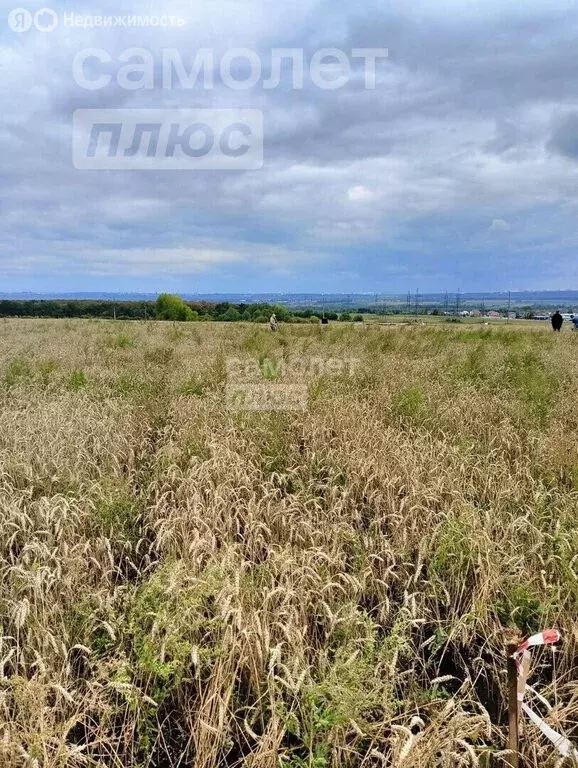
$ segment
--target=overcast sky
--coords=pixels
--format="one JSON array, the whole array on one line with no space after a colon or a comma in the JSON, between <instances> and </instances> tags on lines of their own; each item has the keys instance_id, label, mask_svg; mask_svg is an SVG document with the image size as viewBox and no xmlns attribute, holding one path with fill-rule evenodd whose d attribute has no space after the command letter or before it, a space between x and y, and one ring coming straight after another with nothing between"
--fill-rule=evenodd
<instances>
[{"instance_id":1,"label":"overcast sky","mask_svg":"<svg viewBox=\"0 0 578 768\"><path fill-rule=\"evenodd\" d=\"M556 0L465 0L315 1L225 0L178 2L51 4L60 21L52 32L12 30L7 20L14 3L0 0L3 18L0 36L0 290L69 291L200 291L390 292L578 288L578 4ZM264 165L259 170L78 170L72 159L72 115L77 108L254 108L264 114ZM187 66L200 48L213 49L217 68L223 52L237 46L259 53L267 80L274 48L303 48L306 63L318 49L388 48L389 58L378 61L375 90L366 88L360 59L345 86L334 90L319 89L306 74L303 90L293 89L290 71L284 73L279 89L264 89L263 80L242 92L225 87L217 75L215 87L152 89L125 90L117 83L118 55L131 46L143 46L153 54L157 76L164 48L176 48ZM63 25L63 13L85 14L170 14L187 20L183 27L78 29ZM90 92L73 78L73 57L85 48L99 48L112 57L109 65L90 60L86 77L112 74L110 85ZM33 14L43 3L25 5Z\"/></svg>"}]
</instances>

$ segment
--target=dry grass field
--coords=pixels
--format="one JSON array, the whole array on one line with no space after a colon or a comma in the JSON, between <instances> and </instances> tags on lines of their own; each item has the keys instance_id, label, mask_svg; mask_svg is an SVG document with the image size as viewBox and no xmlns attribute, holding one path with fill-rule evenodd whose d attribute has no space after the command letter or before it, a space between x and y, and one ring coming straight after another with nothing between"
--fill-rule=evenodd
<instances>
[{"instance_id":1,"label":"dry grass field","mask_svg":"<svg viewBox=\"0 0 578 768\"><path fill-rule=\"evenodd\" d=\"M556 706L550 722L574 734L578 711L578 333L554 334L546 328L455 326L416 327L282 326L277 334L244 324L5 320L0 321L0 761L1 768L268 768L439 767L504 765L505 636L557 626L564 636L556 655L548 648L534 652L534 684ZM227 359L253 360L359 359L358 365L303 378L310 392L306 411L252 412L226 407ZM556 766L560 757L532 725L524 725L525 766Z\"/></svg>"}]
</instances>

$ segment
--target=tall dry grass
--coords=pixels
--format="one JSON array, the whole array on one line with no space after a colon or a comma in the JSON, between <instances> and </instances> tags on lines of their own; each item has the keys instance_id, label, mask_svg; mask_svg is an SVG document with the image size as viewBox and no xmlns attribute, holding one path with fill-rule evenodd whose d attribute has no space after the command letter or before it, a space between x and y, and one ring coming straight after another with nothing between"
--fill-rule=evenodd
<instances>
[{"instance_id":1,"label":"tall dry grass","mask_svg":"<svg viewBox=\"0 0 578 768\"><path fill-rule=\"evenodd\" d=\"M578 676L575 663L578 622L578 417L576 390L578 335L529 329L465 327L381 328L285 326L275 335L247 325L0 320L0 764L6 768L212 768L216 766L262 768L489 766L504 764L504 644L506 636L558 625L565 637L558 654L546 649L534 655L534 680L556 706L552 722L572 735L576 727ZM297 357L360 358L355 375L326 375L309 380L309 407L305 412L237 413L225 407L226 359L266 357L289 361ZM527 724L522 741L527 766L559 765L555 751Z\"/></svg>"}]
</instances>

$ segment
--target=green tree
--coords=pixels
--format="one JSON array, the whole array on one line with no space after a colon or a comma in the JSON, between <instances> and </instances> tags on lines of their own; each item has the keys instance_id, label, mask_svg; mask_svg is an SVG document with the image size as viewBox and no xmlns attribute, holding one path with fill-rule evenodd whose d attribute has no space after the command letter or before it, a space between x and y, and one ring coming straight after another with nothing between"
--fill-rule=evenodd
<instances>
[{"instance_id":1,"label":"green tree","mask_svg":"<svg viewBox=\"0 0 578 768\"><path fill-rule=\"evenodd\" d=\"M178 296L164 293L159 295L156 301L156 314L157 318L163 320L182 321L186 321L195 319L194 313L188 305Z\"/></svg>"},{"instance_id":2,"label":"green tree","mask_svg":"<svg viewBox=\"0 0 578 768\"><path fill-rule=\"evenodd\" d=\"M271 310L270 314L275 313L278 322L289 322L291 318L291 313L286 306L275 304L276 305L271 305L270 310Z\"/></svg>"},{"instance_id":3,"label":"green tree","mask_svg":"<svg viewBox=\"0 0 578 768\"><path fill-rule=\"evenodd\" d=\"M238 321L241 319L241 315L239 311L234 307L232 306L227 309L227 311L219 318L225 321Z\"/></svg>"}]
</instances>

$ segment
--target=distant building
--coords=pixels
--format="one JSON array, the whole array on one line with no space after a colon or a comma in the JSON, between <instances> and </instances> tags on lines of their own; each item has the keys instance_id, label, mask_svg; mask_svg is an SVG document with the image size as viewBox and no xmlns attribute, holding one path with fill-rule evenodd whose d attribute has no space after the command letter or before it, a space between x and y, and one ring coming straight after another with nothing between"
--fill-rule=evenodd
<instances>
[{"instance_id":1,"label":"distant building","mask_svg":"<svg viewBox=\"0 0 578 768\"><path fill-rule=\"evenodd\" d=\"M482 313L478 310L471 310L470 312L470 316L473 317L480 317Z\"/></svg>"},{"instance_id":2,"label":"distant building","mask_svg":"<svg viewBox=\"0 0 578 768\"><path fill-rule=\"evenodd\" d=\"M495 311L488 311L486 316L492 318L500 318L501 316L501 314L499 312Z\"/></svg>"}]
</instances>

